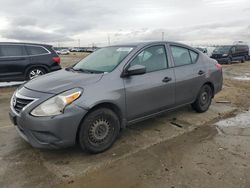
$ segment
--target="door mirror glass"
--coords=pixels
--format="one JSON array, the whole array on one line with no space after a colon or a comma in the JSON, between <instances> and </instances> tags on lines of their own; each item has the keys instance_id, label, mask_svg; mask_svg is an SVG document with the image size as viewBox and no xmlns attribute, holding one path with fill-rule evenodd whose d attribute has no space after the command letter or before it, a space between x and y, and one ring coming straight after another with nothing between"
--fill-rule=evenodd
<instances>
[{"instance_id":1,"label":"door mirror glass","mask_svg":"<svg viewBox=\"0 0 250 188\"><path fill-rule=\"evenodd\" d=\"M146 72L146 67L142 65L134 65L130 67L127 69L127 70L125 75L129 76L134 75L138 75L147 73Z\"/></svg>"}]
</instances>

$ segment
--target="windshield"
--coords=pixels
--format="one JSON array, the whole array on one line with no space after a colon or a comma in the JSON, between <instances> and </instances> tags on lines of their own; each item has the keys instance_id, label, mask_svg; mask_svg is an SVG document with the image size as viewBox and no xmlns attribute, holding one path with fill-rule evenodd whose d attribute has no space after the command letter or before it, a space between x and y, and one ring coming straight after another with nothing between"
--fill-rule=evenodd
<instances>
[{"instance_id":1,"label":"windshield","mask_svg":"<svg viewBox=\"0 0 250 188\"><path fill-rule=\"evenodd\" d=\"M228 53L231 47L232 46L219 46L221 47L218 47L212 52L217 53Z\"/></svg>"},{"instance_id":2,"label":"windshield","mask_svg":"<svg viewBox=\"0 0 250 188\"><path fill-rule=\"evenodd\" d=\"M86 70L100 72L110 72L127 56L133 49L133 47L106 47L98 50L83 59L73 67L73 69L78 70Z\"/></svg>"}]
</instances>

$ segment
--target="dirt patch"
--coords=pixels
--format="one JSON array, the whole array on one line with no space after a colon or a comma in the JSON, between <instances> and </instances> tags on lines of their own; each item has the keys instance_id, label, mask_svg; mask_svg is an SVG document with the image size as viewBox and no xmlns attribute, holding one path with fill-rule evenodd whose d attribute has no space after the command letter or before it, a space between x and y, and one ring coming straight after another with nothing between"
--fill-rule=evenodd
<instances>
[{"instance_id":1,"label":"dirt patch","mask_svg":"<svg viewBox=\"0 0 250 188\"><path fill-rule=\"evenodd\" d=\"M240 111L249 109L250 103L250 82L248 81L240 81L228 79L224 79L224 82L223 91L221 92L215 97L215 101L228 101L233 105L237 107Z\"/></svg>"},{"instance_id":2,"label":"dirt patch","mask_svg":"<svg viewBox=\"0 0 250 188\"><path fill-rule=\"evenodd\" d=\"M69 180L67 183L57 186L62 188L69 187L100 187L104 188L113 187L191 187L234 187L229 185L238 186L237 181L233 184L224 177L226 171L228 174L225 176L229 177L236 172L235 169L229 175L228 171L227 166L222 165L228 158L223 155L228 155L219 151L219 146L212 140L217 133L215 128L210 126L199 128L194 131L195 132L188 133L167 142L162 143L147 150L139 153L124 160L119 161L105 168L100 169L81 178L74 180Z\"/></svg>"},{"instance_id":3,"label":"dirt patch","mask_svg":"<svg viewBox=\"0 0 250 188\"><path fill-rule=\"evenodd\" d=\"M183 135L159 144L130 157L125 160L121 160L117 162L79 178L74 180L70 180L66 183L57 186L61 188L70 187L100 187L104 188L113 187L164 187L189 187L196 188L225 187L229 188L242 187L248 187L250 182L250 168L249 154L250 150L249 146L250 137L235 135L234 137L217 134L216 126L203 126Z\"/></svg>"},{"instance_id":4,"label":"dirt patch","mask_svg":"<svg viewBox=\"0 0 250 188\"><path fill-rule=\"evenodd\" d=\"M60 55L61 61L61 65L63 68L71 66L78 62L90 54L91 53L83 52L73 52L68 55Z\"/></svg>"},{"instance_id":5,"label":"dirt patch","mask_svg":"<svg viewBox=\"0 0 250 188\"><path fill-rule=\"evenodd\" d=\"M244 74L244 72L250 72L250 61L245 62L247 63L239 64L225 65L223 66L224 80L223 89L220 93L216 95L215 100L216 101L228 101L233 105L237 107L240 111L244 111L249 109L250 103L250 81L246 80L240 80L234 79L235 76L239 76Z\"/></svg>"}]
</instances>

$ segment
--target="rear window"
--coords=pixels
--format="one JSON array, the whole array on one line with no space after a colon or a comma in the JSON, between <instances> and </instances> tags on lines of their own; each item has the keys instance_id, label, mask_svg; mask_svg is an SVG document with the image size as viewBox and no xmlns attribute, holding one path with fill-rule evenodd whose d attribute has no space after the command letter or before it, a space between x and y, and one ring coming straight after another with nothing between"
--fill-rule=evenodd
<instances>
[{"instance_id":1,"label":"rear window","mask_svg":"<svg viewBox=\"0 0 250 188\"><path fill-rule=\"evenodd\" d=\"M27 50L29 55L39 55L48 54L49 53L45 48L37 46L26 46Z\"/></svg>"},{"instance_id":2,"label":"rear window","mask_svg":"<svg viewBox=\"0 0 250 188\"><path fill-rule=\"evenodd\" d=\"M236 51L248 51L248 47L246 46L236 46Z\"/></svg>"},{"instance_id":3,"label":"rear window","mask_svg":"<svg viewBox=\"0 0 250 188\"><path fill-rule=\"evenodd\" d=\"M27 55L27 54L24 47L20 45L1 45L0 48L0 57L14 57L23 56Z\"/></svg>"},{"instance_id":4,"label":"rear window","mask_svg":"<svg viewBox=\"0 0 250 188\"><path fill-rule=\"evenodd\" d=\"M191 64L192 62L189 52L189 50L185 48L176 46L171 46L171 49L175 65L175 66L179 66Z\"/></svg>"},{"instance_id":5,"label":"rear window","mask_svg":"<svg viewBox=\"0 0 250 188\"><path fill-rule=\"evenodd\" d=\"M193 51L189 50L193 64L194 63L197 61L198 57L198 53L197 53Z\"/></svg>"}]
</instances>

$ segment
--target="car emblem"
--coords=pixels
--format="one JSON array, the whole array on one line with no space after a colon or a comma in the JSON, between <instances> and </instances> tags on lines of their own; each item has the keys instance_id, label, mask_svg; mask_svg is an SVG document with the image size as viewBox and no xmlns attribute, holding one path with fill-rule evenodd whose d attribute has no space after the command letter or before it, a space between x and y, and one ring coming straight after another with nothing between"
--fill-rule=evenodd
<instances>
[{"instance_id":1,"label":"car emblem","mask_svg":"<svg viewBox=\"0 0 250 188\"><path fill-rule=\"evenodd\" d=\"M13 107L15 107L17 102L16 99L16 97L13 97Z\"/></svg>"}]
</instances>

